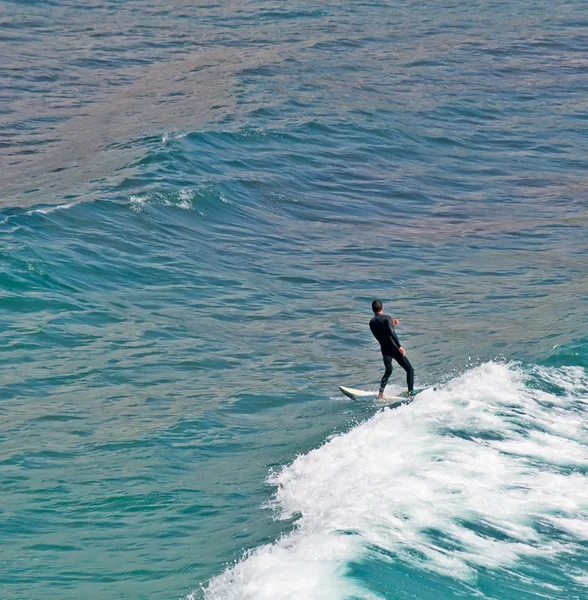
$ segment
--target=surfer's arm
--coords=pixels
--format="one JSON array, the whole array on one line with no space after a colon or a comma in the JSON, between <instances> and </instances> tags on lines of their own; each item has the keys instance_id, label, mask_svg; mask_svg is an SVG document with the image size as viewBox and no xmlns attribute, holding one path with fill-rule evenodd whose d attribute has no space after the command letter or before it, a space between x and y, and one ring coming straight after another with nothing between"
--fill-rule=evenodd
<instances>
[{"instance_id":1,"label":"surfer's arm","mask_svg":"<svg viewBox=\"0 0 588 600\"><path fill-rule=\"evenodd\" d=\"M399 320L395 319L394 320L390 319L388 322L390 335L394 344L399 350L401 349L401 345L397 336L394 329L394 324L398 322L398 321Z\"/></svg>"},{"instance_id":2,"label":"surfer's arm","mask_svg":"<svg viewBox=\"0 0 588 600\"><path fill-rule=\"evenodd\" d=\"M402 356L406 356L406 352L401 345L393 327L399 323L399 319L391 319L389 322L390 334L393 342Z\"/></svg>"},{"instance_id":3,"label":"surfer's arm","mask_svg":"<svg viewBox=\"0 0 588 600\"><path fill-rule=\"evenodd\" d=\"M406 350L401 346L395 331L394 332L394 328L399 323L401 322L397 319L392 319L392 332L394 335L395 340L398 342L398 353L399 351L402 356L406 356Z\"/></svg>"}]
</instances>

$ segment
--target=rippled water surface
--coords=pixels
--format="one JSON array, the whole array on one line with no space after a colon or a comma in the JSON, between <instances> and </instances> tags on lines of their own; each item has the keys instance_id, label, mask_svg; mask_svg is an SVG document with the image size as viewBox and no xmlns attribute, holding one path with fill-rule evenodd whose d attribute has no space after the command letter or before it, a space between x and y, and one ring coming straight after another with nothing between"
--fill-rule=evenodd
<instances>
[{"instance_id":1,"label":"rippled water surface","mask_svg":"<svg viewBox=\"0 0 588 600\"><path fill-rule=\"evenodd\" d=\"M0 1L0 564L0 598L273 600L278 599L583 599L588 592L588 345L587 178L588 16L583 2L525 1L263 2L33 1ZM367 325L375 296L401 321L398 331L424 391L413 404L395 409L339 397L337 384L374 389L384 368ZM400 392L404 377L395 371L390 389Z\"/></svg>"}]
</instances>

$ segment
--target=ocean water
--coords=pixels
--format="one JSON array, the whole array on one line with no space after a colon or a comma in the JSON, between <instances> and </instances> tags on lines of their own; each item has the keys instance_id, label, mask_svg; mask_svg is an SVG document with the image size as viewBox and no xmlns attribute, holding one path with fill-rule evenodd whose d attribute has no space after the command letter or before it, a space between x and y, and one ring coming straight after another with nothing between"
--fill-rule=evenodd
<instances>
[{"instance_id":1,"label":"ocean water","mask_svg":"<svg viewBox=\"0 0 588 600\"><path fill-rule=\"evenodd\" d=\"M59 600L314 600L585 599L588 595L588 116L588 14L581 0L324 2L261 0L228 2L16 0L0 4L0 598ZM369 327L370 303L377 296L401 322L397 330L424 390L413 403L395 409L341 397L337 385L375 389L384 369ZM397 367L389 389L400 393L405 379Z\"/></svg>"}]
</instances>

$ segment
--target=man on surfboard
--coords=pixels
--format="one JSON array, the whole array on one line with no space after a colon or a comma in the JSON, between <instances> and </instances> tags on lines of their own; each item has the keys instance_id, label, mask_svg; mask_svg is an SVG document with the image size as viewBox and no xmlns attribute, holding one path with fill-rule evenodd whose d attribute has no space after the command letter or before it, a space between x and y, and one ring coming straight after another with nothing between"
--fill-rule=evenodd
<instances>
[{"instance_id":1,"label":"man on surfboard","mask_svg":"<svg viewBox=\"0 0 588 600\"><path fill-rule=\"evenodd\" d=\"M413 396L417 394L414 391L414 370L410 363L406 357L406 351L402 348L395 332L394 327L399 323L399 319L392 319L390 316L383 314L383 303L377 299L372 302L372 309L374 313L374 317L369 321L370 329L374 336L380 344L385 366L385 373L381 380L378 397L378 401L383 398L384 390L392 373L392 362L393 358L407 373L408 396Z\"/></svg>"}]
</instances>

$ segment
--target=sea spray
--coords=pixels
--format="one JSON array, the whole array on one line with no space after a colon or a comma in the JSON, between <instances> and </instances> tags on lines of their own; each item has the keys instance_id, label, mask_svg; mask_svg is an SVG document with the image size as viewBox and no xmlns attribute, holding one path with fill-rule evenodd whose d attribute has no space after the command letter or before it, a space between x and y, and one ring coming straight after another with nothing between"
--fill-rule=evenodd
<instances>
[{"instance_id":1,"label":"sea spray","mask_svg":"<svg viewBox=\"0 0 588 600\"><path fill-rule=\"evenodd\" d=\"M441 575L464 584L475 582L481 571L507 568L516 575L518 566L532 559L550 559L559 555L579 556L588 534L588 477L573 467L588 467L588 433L583 420L570 409L586 390L582 385L585 374L575 370L549 369L541 372L567 389L568 395L559 397L527 385L531 376L519 366L489 362L464 374L437 391L425 390L415 403L393 410L385 409L351 431L339 435L269 477L277 489L273 503L280 519L298 518L295 530L273 543L247 553L240 562L212 580L204 592L207 599L331 598L368 597L369 587L349 577L350 563L385 556L393 566L406 565ZM558 575L578 584L585 574L573 568Z\"/></svg>"}]
</instances>

